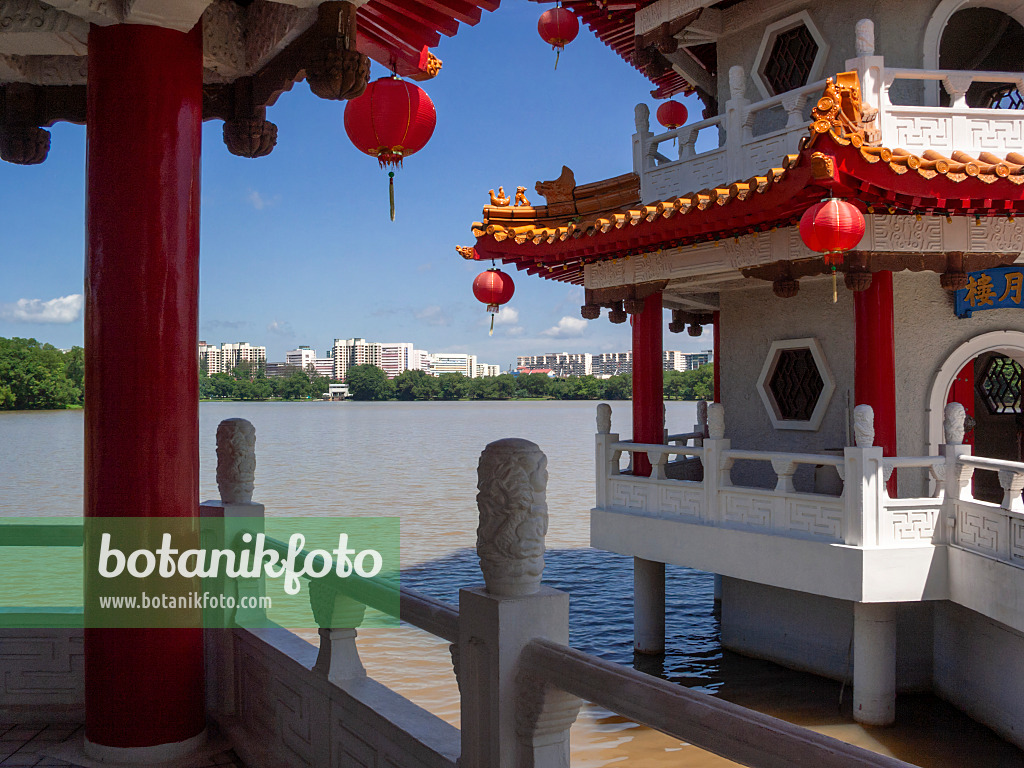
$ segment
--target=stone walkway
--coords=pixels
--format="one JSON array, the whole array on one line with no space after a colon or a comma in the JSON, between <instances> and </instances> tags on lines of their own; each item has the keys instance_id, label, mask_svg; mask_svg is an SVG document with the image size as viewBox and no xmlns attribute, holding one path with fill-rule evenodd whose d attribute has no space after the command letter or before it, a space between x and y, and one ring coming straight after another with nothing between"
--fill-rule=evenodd
<instances>
[{"instance_id":1,"label":"stone walkway","mask_svg":"<svg viewBox=\"0 0 1024 768\"><path fill-rule=\"evenodd\" d=\"M0 768L20 768L28 766L42 767L89 768L94 764L90 759L81 763L69 762L43 754L69 739L82 740L84 726L79 724L18 724L0 723ZM192 768L246 768L232 749L208 755L194 761L180 761L174 764Z\"/></svg>"}]
</instances>

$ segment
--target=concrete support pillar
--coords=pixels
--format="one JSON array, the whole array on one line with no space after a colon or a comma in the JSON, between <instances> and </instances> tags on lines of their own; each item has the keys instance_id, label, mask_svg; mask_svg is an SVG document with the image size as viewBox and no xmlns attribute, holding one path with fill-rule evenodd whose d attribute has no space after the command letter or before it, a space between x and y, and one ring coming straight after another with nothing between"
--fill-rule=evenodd
<instances>
[{"instance_id":1,"label":"concrete support pillar","mask_svg":"<svg viewBox=\"0 0 1024 768\"><path fill-rule=\"evenodd\" d=\"M721 366L720 343L720 310L713 312L713 402L717 403L721 403Z\"/></svg>"},{"instance_id":2,"label":"concrete support pillar","mask_svg":"<svg viewBox=\"0 0 1024 768\"><path fill-rule=\"evenodd\" d=\"M85 515L95 517L196 517L198 510L198 396L197 363L199 196L203 67L202 33L198 26L188 34L151 25L92 26L89 35L87 106L87 230L85 334ZM201 740L205 730L203 632L199 624L177 629L85 629L86 744L91 755L102 760L151 764L189 753Z\"/></svg>"},{"instance_id":3,"label":"concrete support pillar","mask_svg":"<svg viewBox=\"0 0 1024 768\"><path fill-rule=\"evenodd\" d=\"M873 725L889 725L895 721L896 677L896 625L894 604L878 603L854 603L854 648L853 715L857 722Z\"/></svg>"},{"instance_id":4,"label":"concrete support pillar","mask_svg":"<svg viewBox=\"0 0 1024 768\"><path fill-rule=\"evenodd\" d=\"M637 653L646 654L663 654L665 649L665 564L634 557L634 648Z\"/></svg>"}]
</instances>

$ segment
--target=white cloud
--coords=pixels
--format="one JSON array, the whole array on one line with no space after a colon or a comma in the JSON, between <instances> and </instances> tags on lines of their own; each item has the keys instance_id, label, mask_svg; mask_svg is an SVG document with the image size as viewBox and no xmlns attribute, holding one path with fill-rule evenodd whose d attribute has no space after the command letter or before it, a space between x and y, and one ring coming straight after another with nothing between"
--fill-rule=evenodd
<instances>
[{"instance_id":1,"label":"white cloud","mask_svg":"<svg viewBox=\"0 0 1024 768\"><path fill-rule=\"evenodd\" d=\"M568 316L563 316L556 325L540 333L541 336L558 339L567 338L577 338L582 336L587 326L587 321L581 318Z\"/></svg>"},{"instance_id":2,"label":"white cloud","mask_svg":"<svg viewBox=\"0 0 1024 768\"><path fill-rule=\"evenodd\" d=\"M511 306L507 306L501 308L495 316L494 321L495 326L502 325L514 325L518 323L519 317L518 310Z\"/></svg>"},{"instance_id":3,"label":"white cloud","mask_svg":"<svg viewBox=\"0 0 1024 768\"><path fill-rule=\"evenodd\" d=\"M20 299L13 303L0 305L0 315L3 319L15 322L40 323L52 323L63 324L75 322L80 318L83 304L83 297L80 293L48 300L34 299Z\"/></svg>"},{"instance_id":4,"label":"white cloud","mask_svg":"<svg viewBox=\"0 0 1024 768\"><path fill-rule=\"evenodd\" d=\"M247 198L251 205L257 210L262 210L278 203L281 199L280 195L275 195L269 199L262 196L260 192L256 190L250 189Z\"/></svg>"},{"instance_id":5,"label":"white cloud","mask_svg":"<svg viewBox=\"0 0 1024 768\"><path fill-rule=\"evenodd\" d=\"M294 335L294 332L290 323L286 321L282 322L282 321L275 320L268 324L267 329L268 332L276 335L289 337Z\"/></svg>"},{"instance_id":6,"label":"white cloud","mask_svg":"<svg viewBox=\"0 0 1024 768\"><path fill-rule=\"evenodd\" d=\"M446 326L450 324L450 318L440 306L434 305L430 305L414 313L415 318L428 325L437 326Z\"/></svg>"}]
</instances>

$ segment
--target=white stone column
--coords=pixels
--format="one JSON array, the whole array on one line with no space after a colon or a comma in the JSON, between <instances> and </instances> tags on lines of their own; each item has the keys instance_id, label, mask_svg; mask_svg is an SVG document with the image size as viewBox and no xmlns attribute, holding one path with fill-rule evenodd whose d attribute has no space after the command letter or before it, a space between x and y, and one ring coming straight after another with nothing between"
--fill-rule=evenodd
<instances>
[{"instance_id":1,"label":"white stone column","mask_svg":"<svg viewBox=\"0 0 1024 768\"><path fill-rule=\"evenodd\" d=\"M890 603L854 603L854 648L853 715L857 722L873 725L889 725L895 721L896 675L896 625L894 605Z\"/></svg>"},{"instance_id":2,"label":"white stone column","mask_svg":"<svg viewBox=\"0 0 1024 768\"><path fill-rule=\"evenodd\" d=\"M612 408L606 403L602 403L597 406L597 431L595 439L595 464L596 508L605 509L607 505L609 478L619 472L619 453L611 450L610 445L619 442L619 433L611 433L611 424Z\"/></svg>"},{"instance_id":3,"label":"white stone column","mask_svg":"<svg viewBox=\"0 0 1024 768\"><path fill-rule=\"evenodd\" d=\"M939 540L944 543L954 543L957 507L960 500L974 498L969 487L974 471L973 467L960 465L959 458L971 455L971 446L963 444L966 414L963 404L952 402L945 405L943 422L944 444L940 446L940 452L946 459L946 474L944 486L944 503L941 519L936 523L940 533Z\"/></svg>"},{"instance_id":4,"label":"white stone column","mask_svg":"<svg viewBox=\"0 0 1024 768\"><path fill-rule=\"evenodd\" d=\"M845 516L846 530L844 534L844 543L854 546L866 547L878 545L879 519L884 504L885 482L882 465L884 449L874 446L873 413L869 405L857 405L854 410L856 447L845 447L842 477L844 484Z\"/></svg>"},{"instance_id":5,"label":"white stone column","mask_svg":"<svg viewBox=\"0 0 1024 768\"><path fill-rule=\"evenodd\" d=\"M556 768L569 765L569 729L579 710L580 700L529 679L529 670L519 669L519 658L524 647L535 637L568 644L569 594L540 585L547 525L546 488L546 457L534 443L514 438L492 442L482 453L478 469L478 506L480 514L477 547L486 586L460 590L458 673L462 712L460 768Z\"/></svg>"}]
</instances>

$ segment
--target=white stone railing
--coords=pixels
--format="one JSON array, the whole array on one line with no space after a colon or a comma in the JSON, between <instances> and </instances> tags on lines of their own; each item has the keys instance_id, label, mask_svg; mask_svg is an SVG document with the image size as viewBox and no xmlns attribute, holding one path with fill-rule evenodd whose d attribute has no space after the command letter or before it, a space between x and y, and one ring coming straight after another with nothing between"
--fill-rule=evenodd
<instances>
[{"instance_id":1,"label":"white stone railing","mask_svg":"<svg viewBox=\"0 0 1024 768\"><path fill-rule=\"evenodd\" d=\"M642 103L635 110L636 132L633 137L633 166L641 181L641 200L647 204L761 175L778 166L785 155L797 152L800 139L808 133L807 108L824 88L824 80L754 103L746 99L747 74L736 65L729 70L730 95L721 114L655 135L650 130L650 109ZM864 106L878 113L872 127L880 133L880 144L891 149L900 148L919 155L930 149L957 162L964 162L953 154L962 152L976 159L984 151L1003 159L1009 152L1024 152L1024 116L1018 110L969 108L966 103L966 93L973 82L1008 83L1024 90L1024 73L886 68L884 57L875 55L873 23L864 19L857 24L857 57L846 61L846 69L858 71ZM920 105L895 105L889 96L892 86L901 81L923 81L923 93L911 95ZM695 148L701 131L717 131L713 147L698 153ZM779 115L778 125L758 117L772 110L784 111L785 121ZM951 98L949 107L939 107L939 84ZM679 144L674 157L663 149L673 139ZM754 132L760 123L775 127Z\"/></svg>"},{"instance_id":2,"label":"white stone railing","mask_svg":"<svg viewBox=\"0 0 1024 768\"><path fill-rule=\"evenodd\" d=\"M881 448L874 447L873 416L868 406L856 406L857 445L845 448L842 456L733 449L724 435L724 413L720 404L709 407L712 425L705 434L698 430L689 436L708 434L697 447L629 443L611 431L611 407L600 404L596 440L597 509L647 515L705 525L863 547L894 548L953 543L1024 566L1024 502L1020 501L1024 480L1024 464L968 456L971 448L961 445L963 414L954 408L947 415L947 440L941 456L909 457L883 457ZM834 467L844 485L839 495L797 491L793 480L799 466ZM963 497L973 468L998 471L1006 494L1002 507ZM925 470L934 489L925 497L892 497L887 488L894 471ZM769 463L776 477L774 488L741 486L733 483L732 470L737 461ZM703 480L676 480L666 475L667 459L672 456L688 456L701 461ZM652 466L650 477L632 475L632 462L622 469L621 453L646 454Z\"/></svg>"},{"instance_id":3,"label":"white stone railing","mask_svg":"<svg viewBox=\"0 0 1024 768\"><path fill-rule=\"evenodd\" d=\"M800 138L806 134L807 122L804 116L808 101L815 101L825 85L824 81L818 81L780 95L752 103L742 96L745 89L745 74L740 66L730 69L730 85L735 88L723 114L655 135L650 132L649 109L642 103L635 108L637 132L634 136L634 171L641 177L641 198L645 204L763 174L780 165L784 156L797 151ZM701 152L695 150L701 131L716 132L714 147ZM781 111L777 128L767 121L769 128L758 130L758 123L762 116L773 110ZM676 157L668 157L663 148L670 141L677 141Z\"/></svg>"},{"instance_id":4,"label":"white stone railing","mask_svg":"<svg viewBox=\"0 0 1024 768\"><path fill-rule=\"evenodd\" d=\"M1024 490L1024 463L960 455L951 484L955 489L947 522L950 529L949 544L1024 568L1024 502L1021 495ZM1004 494L1003 502L995 504L964 497L975 469L996 471Z\"/></svg>"}]
</instances>

